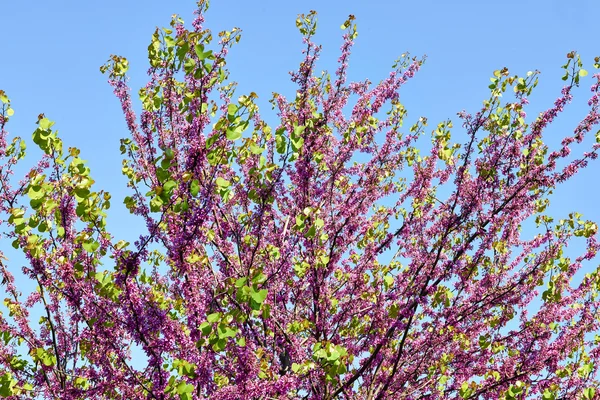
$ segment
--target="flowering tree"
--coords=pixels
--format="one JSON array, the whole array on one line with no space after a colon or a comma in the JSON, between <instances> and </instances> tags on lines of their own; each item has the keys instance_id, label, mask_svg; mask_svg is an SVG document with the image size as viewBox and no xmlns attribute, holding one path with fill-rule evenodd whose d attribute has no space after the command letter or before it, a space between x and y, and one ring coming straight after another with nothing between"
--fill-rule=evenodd
<instances>
[{"instance_id":1,"label":"flowering tree","mask_svg":"<svg viewBox=\"0 0 600 400\"><path fill-rule=\"evenodd\" d=\"M225 67L227 51L240 39L240 30L219 33L218 45L211 47L212 34L202 26L207 3L202 0L190 31L177 16L168 28L155 31L149 48L150 82L138 92L143 108L139 121L133 110L126 80L127 60L114 55L103 68L122 106L131 136L120 143L131 194L123 199L127 208L146 222L147 229L133 245L113 238L105 224L111 196L94 188L90 172L74 147L65 151L51 121L41 114L32 140L45 152L40 162L16 185L10 175L26 151L22 139L8 140L5 126L13 112L7 95L0 91L0 213L4 214L2 243L23 251L28 263L21 271L38 286L35 292L23 296L13 282L14 265L1 261L6 313L0 315L0 396L9 398L80 399L498 399L593 399L598 391L600 275L596 269L581 279L573 279L584 261L592 259L598 251L597 226L574 213L557 222L545 213L550 193L598 156L598 143L576 158L569 153L599 123L599 74L595 74L588 114L556 150L541 141L544 130L566 106L585 71L577 54L569 53L564 67L566 85L552 107L527 123L527 97L537 83L537 72L515 77L506 69L494 71L489 98L475 114L460 113L466 144L452 141L450 120L434 127L430 144L421 143L428 122L423 118L410 128L401 127L407 111L399 101L399 90L420 68L424 60L403 56L385 81L346 83L349 54L357 34L352 15L346 22L338 68L334 75L314 75L320 48L311 40L316 28L316 14L301 15L296 22L306 45L300 67L291 77L299 88L293 101L275 93L271 102L278 111L279 125L271 127L259 116L254 93L237 97ZM568 258L564 247L578 236L586 244L583 254ZM144 360L132 358L132 346L142 349ZM503 102L501 95L514 90L514 101ZM530 224L530 237L523 237L520 226ZM39 322L32 321L31 310L41 310Z\"/></svg>"}]
</instances>

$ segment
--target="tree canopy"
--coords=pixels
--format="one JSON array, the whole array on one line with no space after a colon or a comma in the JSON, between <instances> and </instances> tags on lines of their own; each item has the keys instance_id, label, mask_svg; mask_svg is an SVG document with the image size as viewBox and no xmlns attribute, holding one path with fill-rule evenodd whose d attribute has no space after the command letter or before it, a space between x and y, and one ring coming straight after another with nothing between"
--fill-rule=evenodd
<instances>
[{"instance_id":1,"label":"tree canopy","mask_svg":"<svg viewBox=\"0 0 600 400\"><path fill-rule=\"evenodd\" d=\"M21 271L38 289L24 296L14 282L17 267L4 257L0 261L6 313L0 314L0 396L11 399L339 399L594 399L598 390L600 277L597 268L574 280L583 263L595 258L598 250L597 224L573 213L556 221L547 211L550 195L597 156L600 145L584 141L600 122L598 110L600 73L593 74L587 115L555 149L544 143L544 133L568 103L588 72L578 54L570 52L563 67L565 85L557 99L536 118L527 117L528 97L539 81L537 71L518 76L503 68L493 72L488 97L477 111L458 113L461 131L452 138L453 121L442 121L430 129L426 117L404 127L407 111L398 97L403 85L417 74L425 59L402 54L385 80L347 82L349 57L358 32L352 15L346 21L337 71L317 73L315 65L321 49L313 40L317 23L313 10L295 21L305 43L302 62L291 78L298 88L292 99L276 93L270 101L279 118L274 126L260 116L254 92L238 95L226 69L227 52L241 37L237 28L214 35L203 26L208 3L201 0L190 28L176 15L168 28L157 29L148 48L149 83L138 92L143 111L137 116L127 82L128 60L113 55L103 67L125 116L130 136L121 140L122 172L127 177L129 194L122 200L131 213L144 220L147 228L133 244L120 240L105 228L112 195L95 187L91 172L76 147L64 147L50 119L40 114L32 140L45 154L17 183L12 174L25 157L26 141L9 137L6 127L13 113L8 95L0 90L0 221L2 242L22 251L28 263ZM567 257L565 248L576 239L585 244L583 253ZM42 310L40 321L31 321L32 309ZM145 358L133 357L137 347Z\"/></svg>"}]
</instances>

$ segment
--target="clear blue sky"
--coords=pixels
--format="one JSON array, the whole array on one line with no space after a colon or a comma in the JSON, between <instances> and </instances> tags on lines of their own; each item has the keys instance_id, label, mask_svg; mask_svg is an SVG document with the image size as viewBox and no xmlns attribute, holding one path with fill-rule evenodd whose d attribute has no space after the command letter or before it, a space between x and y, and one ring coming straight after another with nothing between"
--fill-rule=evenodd
<instances>
[{"instance_id":1,"label":"clear blue sky","mask_svg":"<svg viewBox=\"0 0 600 400\"><path fill-rule=\"evenodd\" d=\"M354 80L369 78L375 82L386 76L394 60L406 50L415 55L427 54L428 59L422 70L401 95L411 123L423 114L433 124L449 117L457 121L456 111L476 111L488 93L487 85L493 70L506 66L514 73L524 74L537 68L542 72L540 84L530 99L529 118L551 105L562 87L560 68L568 51L577 49L589 66L594 56L599 55L597 17L600 13L600 2L596 0L562 1L555 0L457 1L309 0L300 2L287 0L225 1L213 0L206 24L216 32L236 26L244 30L242 41L231 51L228 64L233 79L239 82L239 94L255 91L265 103L274 91L293 97L294 89L289 82L288 71L295 69L301 58L301 40L294 23L297 14L314 9L320 14L317 41L323 44L322 67L333 71L341 42L340 24L352 13L357 17L359 34L351 62L350 78ZM54 121L66 145L79 147L92 170L97 186L111 191L114 201L109 216L109 228L117 237L136 238L135 223L120 203L126 192L120 169L119 139L128 135L118 103L99 68L111 54L119 54L130 59L130 83L135 93L146 81L147 60L146 50L155 27L167 26L173 13L180 14L186 22L192 22L195 5L194 0L160 1L105 0L101 1L57 0L51 1L32 0L28 1L1 1L2 47L0 61L0 86L11 98L15 114L8 126L11 133L29 138L40 111ZM571 211L582 211L586 217L600 221L600 212L597 208L599 162L566 185L559 189L553 199L556 216L561 217ZM553 143L568 134L585 113L591 79L587 77L576 94L576 100L546 137ZM267 119L274 120L269 106L261 111ZM10 246L3 241L0 246L3 250Z\"/></svg>"}]
</instances>

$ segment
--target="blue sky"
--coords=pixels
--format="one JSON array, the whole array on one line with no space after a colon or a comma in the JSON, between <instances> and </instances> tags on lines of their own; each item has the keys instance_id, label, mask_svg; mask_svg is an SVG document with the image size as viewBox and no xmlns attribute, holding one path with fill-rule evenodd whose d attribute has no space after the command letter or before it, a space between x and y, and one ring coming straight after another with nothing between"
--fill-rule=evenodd
<instances>
[{"instance_id":1,"label":"blue sky","mask_svg":"<svg viewBox=\"0 0 600 400\"><path fill-rule=\"evenodd\" d=\"M560 68L568 51L577 49L589 67L594 56L600 55L595 20L600 11L600 2L593 0L567 2L554 0L458 1L425 0L419 1L290 1L274 0L248 1L212 1L206 24L216 32L236 26L243 29L243 40L231 50L228 64L232 79L239 82L238 94L256 91L264 105L274 91L293 97L294 88L289 81L288 71L295 69L301 59L301 39L294 25L296 14L314 9L319 12L319 30L316 40L322 44L321 68L334 71L342 34L340 27L350 13L356 15L359 34L351 60L350 79L357 80L368 78L375 82L385 78L394 60L404 51L429 57L422 70L404 89L400 97L409 112L407 125L425 115L433 126L448 117L457 122L456 111L476 111L488 94L489 78L494 70L506 66L514 73L522 74L535 69L541 70L540 84L530 99L529 118L551 105L562 87ZM39 112L55 121L66 146L79 147L92 170L98 189L105 188L113 194L113 207L109 215L109 229L119 238L135 239L141 224L128 215L120 201L127 194L120 170L119 139L128 135L119 104L99 68L112 53L130 59L130 83L135 93L146 81L147 60L146 50L155 27L167 26L173 13L177 13L187 22L191 22L195 3L191 0L137 2L133 1L30 0L3 2L0 23L3 35L0 68L0 88L6 91L16 112L8 126L10 133L30 138ZM572 211L582 211L585 217L600 221L600 211L596 207L598 191L596 183L600 163L596 163L559 190L553 198L553 210L558 218ZM565 114L547 133L548 142L555 143L568 134L585 114L592 74L575 94L576 99ZM267 121L275 121L269 106L261 111ZM36 161L30 156L27 166ZM9 243L1 243L3 251Z\"/></svg>"}]
</instances>

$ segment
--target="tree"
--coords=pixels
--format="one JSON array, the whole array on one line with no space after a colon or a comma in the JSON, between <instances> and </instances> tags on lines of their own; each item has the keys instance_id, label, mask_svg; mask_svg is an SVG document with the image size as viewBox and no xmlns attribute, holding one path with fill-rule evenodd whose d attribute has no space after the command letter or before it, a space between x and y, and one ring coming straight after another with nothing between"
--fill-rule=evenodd
<instances>
[{"instance_id":1,"label":"tree","mask_svg":"<svg viewBox=\"0 0 600 400\"><path fill-rule=\"evenodd\" d=\"M138 122L126 83L127 59L114 55L103 68L122 106L131 136L120 142L131 195L123 200L130 212L144 219L148 228L134 244L116 240L105 228L111 195L95 188L89 171L76 148L64 149L49 119L41 114L32 140L45 154L20 182L11 186L13 169L25 155L25 142L17 137L8 142L5 126L13 112L7 95L0 91L0 210L6 217L2 241L22 250L29 264L22 271L39 289L25 297L19 291L5 257L1 264L7 314L0 315L0 396L9 398L112 399L252 399L297 398L320 399L498 399L593 399L598 391L600 276L597 269L574 283L575 274L598 253L597 225L574 213L556 222L546 211L550 193L598 156L599 143L575 158L570 151L598 124L599 74L594 75L588 114L556 150L543 143L542 134L572 98L572 92L587 73L577 53L569 53L564 67L566 85L552 107L528 123L526 119L527 97L538 83L536 71L520 78L503 69L494 72L489 97L475 114L460 113L466 144L451 140L451 120L436 125L429 145L421 142L428 123L424 117L408 129L401 127L407 111L399 100L399 90L420 68L424 60L402 55L388 78L373 86L369 81L346 83L348 60L357 32L352 16L345 22L339 67L333 76L314 74L320 47L311 41L316 29L316 13L300 15L296 22L306 46L300 68L291 77L299 88L293 101L275 93L271 102L278 112L279 126L270 127L259 115L254 93L236 97L225 66L227 52L241 37L238 29L220 33L217 46L203 24L207 3L201 0L191 30L176 16L168 29L156 30L149 48L150 82L138 92L143 108ZM586 250L574 259L566 256L565 247L580 237ZM146 359L133 359L131 347L139 347ZM39 324L32 322L30 311L42 310ZM529 237L520 230L523 223L534 226ZM502 95L513 90L515 98L504 103Z\"/></svg>"}]
</instances>

